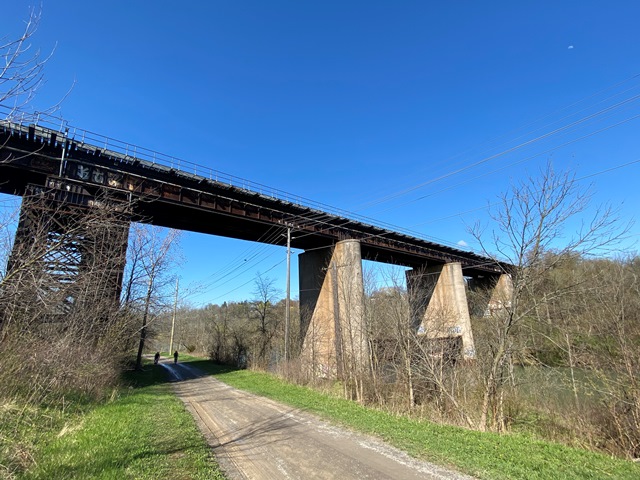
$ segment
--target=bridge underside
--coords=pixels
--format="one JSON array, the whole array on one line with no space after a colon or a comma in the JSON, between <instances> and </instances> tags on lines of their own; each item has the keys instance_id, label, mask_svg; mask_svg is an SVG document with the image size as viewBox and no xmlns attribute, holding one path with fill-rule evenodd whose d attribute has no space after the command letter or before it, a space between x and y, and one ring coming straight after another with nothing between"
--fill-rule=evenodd
<instances>
[{"instance_id":1,"label":"bridge underside","mask_svg":"<svg viewBox=\"0 0 640 480\"><path fill-rule=\"evenodd\" d=\"M305 206L293 200L286 200L158 164L70 139L64 139L57 132L39 127L4 123L0 131L0 192L22 195L28 184L51 188L78 189L91 196L101 189L107 189L126 198L135 199L131 209L136 221L178 229L254 241L284 245L284 238L273 234L275 230L291 227L295 232L292 241L292 248L307 250L332 246L342 240L351 239L360 241L362 259L401 265L413 268L459 262L466 276L474 277L501 273L503 267L478 255Z\"/></svg>"},{"instance_id":2,"label":"bridge underside","mask_svg":"<svg viewBox=\"0 0 640 480\"><path fill-rule=\"evenodd\" d=\"M82 300L80 281L96 262L104 262L103 275L91 278L95 288L86 300L106 299L112 303L117 301L121 286L129 224L131 220L172 228L254 241L284 245L285 237L277 234L291 228L294 232L291 247L306 251L300 256L301 344L303 354L315 371L330 376L339 376L355 369L363 369L369 356L364 319L364 297L361 259L412 267L407 279L412 312L408 324L412 323L417 334L433 340L445 338L460 339L463 357L472 359L475 354L465 292L465 277L487 283L495 282L509 267L478 255L305 206L298 203L179 170L70 139L61 139L58 132L32 125L27 127L4 121L0 129L0 192L26 196L33 195L47 205L25 201L10 267L13 271L25 270L24 253L31 247L42 252L34 263L46 280L37 295L51 298L52 312L62 313ZM78 228L89 211L125 215L108 228ZM127 207L116 207L105 201L107 197ZM494 299L489 307L503 304Z\"/></svg>"}]
</instances>

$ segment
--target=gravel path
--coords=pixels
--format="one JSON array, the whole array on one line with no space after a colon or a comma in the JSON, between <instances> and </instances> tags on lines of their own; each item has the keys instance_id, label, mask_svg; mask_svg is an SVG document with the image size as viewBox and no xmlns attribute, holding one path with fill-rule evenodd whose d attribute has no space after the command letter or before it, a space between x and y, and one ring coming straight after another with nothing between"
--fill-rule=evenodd
<instances>
[{"instance_id":1,"label":"gravel path","mask_svg":"<svg viewBox=\"0 0 640 480\"><path fill-rule=\"evenodd\" d=\"M275 479L383 479L406 480L421 479L458 480L471 478L429 463L416 460L374 438L334 426L308 413L231 387L185 364L162 363L176 379L175 386L178 394L194 417L214 452L219 463L230 479L270 480Z\"/></svg>"}]
</instances>

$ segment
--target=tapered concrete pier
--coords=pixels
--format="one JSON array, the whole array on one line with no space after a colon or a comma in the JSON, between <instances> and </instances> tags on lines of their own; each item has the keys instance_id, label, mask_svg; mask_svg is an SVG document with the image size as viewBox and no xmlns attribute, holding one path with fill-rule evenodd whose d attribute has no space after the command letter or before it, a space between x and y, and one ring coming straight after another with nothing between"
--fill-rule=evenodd
<instances>
[{"instance_id":1,"label":"tapered concrete pier","mask_svg":"<svg viewBox=\"0 0 640 480\"><path fill-rule=\"evenodd\" d=\"M368 341L364 324L364 292L360 244L357 240L345 240L337 243L333 249L322 249L303 253L299 257L301 326L301 358L314 376L330 378L343 378L346 374L365 369L369 356Z\"/></svg>"},{"instance_id":2,"label":"tapered concrete pier","mask_svg":"<svg viewBox=\"0 0 640 480\"><path fill-rule=\"evenodd\" d=\"M462 341L462 358L467 359L475 359L475 349L465 288L465 284L460 263L449 263L447 264L407 271L406 276L410 305L411 323L417 333L431 339L454 339L460 337Z\"/></svg>"}]
</instances>

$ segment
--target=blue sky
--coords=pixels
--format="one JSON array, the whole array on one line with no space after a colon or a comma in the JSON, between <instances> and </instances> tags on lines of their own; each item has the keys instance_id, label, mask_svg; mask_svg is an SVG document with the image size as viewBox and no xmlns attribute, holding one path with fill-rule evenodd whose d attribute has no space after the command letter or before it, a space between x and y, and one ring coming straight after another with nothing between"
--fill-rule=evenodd
<instances>
[{"instance_id":1,"label":"blue sky","mask_svg":"<svg viewBox=\"0 0 640 480\"><path fill-rule=\"evenodd\" d=\"M142 146L395 225L444 242L477 248L467 231L468 225L488 219L485 206L519 179L551 160L557 170L570 169L580 178L640 159L640 101L633 98L640 93L639 3L635 1L470 1L448 2L408 1L183 1L120 1L100 2L45 0L34 47L55 51L45 70L47 82L31 106L39 111L55 103L76 82L59 113L74 126ZM186 233L182 241L181 285L208 284L202 293L187 298L196 305L249 298L257 271L275 279L284 292L285 249ZM638 192L639 162L588 178L595 190L594 205L607 202L620 206L621 217L632 221L640 205ZM19 32L34 1L13 0L2 7L0 31L10 38ZM296 259L294 254L293 293L297 291ZM638 239L640 227L635 225L630 242ZM236 272L213 284L222 272Z\"/></svg>"}]
</instances>

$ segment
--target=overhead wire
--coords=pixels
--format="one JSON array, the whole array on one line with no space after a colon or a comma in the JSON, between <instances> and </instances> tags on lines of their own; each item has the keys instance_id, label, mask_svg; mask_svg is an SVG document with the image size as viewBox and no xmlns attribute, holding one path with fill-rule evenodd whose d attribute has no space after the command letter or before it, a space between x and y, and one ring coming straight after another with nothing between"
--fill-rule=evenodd
<instances>
[{"instance_id":1,"label":"overhead wire","mask_svg":"<svg viewBox=\"0 0 640 480\"><path fill-rule=\"evenodd\" d=\"M417 189L463 172L501 156L505 155L523 147L572 129L588 121L612 112L637 100L640 95L635 95L585 116L571 123L562 126L544 134L492 155L436 178L396 193L368 203L366 208L382 203L406 194ZM528 132L532 133L571 117L639 87L635 85L622 91L609 96L561 118ZM560 112L568 109L600 94L611 90L639 77L640 74L636 74L598 91L554 112ZM549 152L599 133L637 118L639 116L632 116L622 121L547 150ZM389 207L382 212L434 195L429 194L397 206ZM509 165L514 165L536 157L546 152L542 152ZM502 167L493 171L494 173L508 167ZM553 114L549 114L540 118L545 119ZM471 180L464 181L456 185L461 185ZM454 187L448 187L445 191ZM536 123L532 122L525 126ZM479 176L486 176L486 173ZM525 135L520 135L517 139Z\"/></svg>"},{"instance_id":2,"label":"overhead wire","mask_svg":"<svg viewBox=\"0 0 640 480\"><path fill-rule=\"evenodd\" d=\"M264 256L263 253L278 237L281 233L282 227L275 225L267 230L258 240L260 243L258 248L248 250L249 255L240 255L221 270L221 274L217 274L214 280L195 289L191 296L199 296L215 289L223 280L227 283L231 282L251 269L270 258L274 253ZM259 259L259 261L254 260Z\"/></svg>"},{"instance_id":3,"label":"overhead wire","mask_svg":"<svg viewBox=\"0 0 640 480\"><path fill-rule=\"evenodd\" d=\"M274 236L279 228L277 225L273 225L258 238L255 244L253 244L246 250L242 252L228 263L221 269L211 274L205 278L214 277L218 279L225 276L229 270L233 270L236 263L240 265L254 258L267 248L265 244L269 244L273 242Z\"/></svg>"},{"instance_id":4,"label":"overhead wire","mask_svg":"<svg viewBox=\"0 0 640 480\"><path fill-rule=\"evenodd\" d=\"M367 204L366 208L387 202L423 187L454 176L495 159L564 132L568 132L589 121L604 115L638 100L640 95L635 95L578 119L570 123L559 127L551 131L520 143L495 154L485 157L477 161L405 190L378 199ZM295 223L295 228L300 231L319 225L328 225L324 230L309 232L297 237L315 235L329 229L343 226L354 221L348 218L341 223L328 222L336 218L321 211L308 215L297 214L290 216L287 223ZM509 167L526 161L562 147L579 141L640 117L635 115L624 120L565 143L491 171L461 182L457 184L403 203L401 206L438 194L474 180L497 172ZM565 119L573 117L577 114L629 91L636 87L634 86L622 92L617 93L597 102L593 105L584 108L517 137L514 139L519 139L533 132L539 131L547 126L553 125ZM606 91L640 76L637 74L611 87L604 88L601 92ZM222 278L226 277L242 265L234 267L231 262L228 267L231 272L226 273ZM566 107L557 111L562 111L586 100L582 99ZM364 238L382 237L385 233L380 234L372 234ZM594 98L599 92L597 92L585 98ZM430 221L414 225L414 227L430 223ZM463 214L461 213L445 217L449 218ZM614 167L606 171L614 170L621 167ZM232 278L239 276L245 272L241 272ZM473 209L463 213L480 210ZM629 162L629 165L637 162ZM382 211L388 211L391 207Z\"/></svg>"},{"instance_id":5,"label":"overhead wire","mask_svg":"<svg viewBox=\"0 0 640 480\"><path fill-rule=\"evenodd\" d=\"M554 115L568 109L600 94L611 90L640 77L640 73L631 76L621 81L600 90L566 106L560 108L535 120L517 128L506 134L496 137L482 145L489 144L495 141L506 137L519 130L526 128ZM635 85L627 89L609 96L595 103L570 114L529 131L509 140L503 142L497 146L505 145L509 143L553 125L561 121L574 116L606 101L637 88L640 85ZM426 183L415 185L400 191L370 202L366 204L355 207L356 211L360 211L367 209L380 203L384 203L400 196L403 196L427 185L432 182L426 182ZM458 158L469 152L473 151L473 147L461 153L440 162L443 164L449 165L453 159Z\"/></svg>"},{"instance_id":6,"label":"overhead wire","mask_svg":"<svg viewBox=\"0 0 640 480\"><path fill-rule=\"evenodd\" d=\"M509 151L514 151L515 149L531 143L540 139L549 137L559 132L567 130L572 127L628 104L640 98L639 94L607 107L576 121L547 133L537 138L523 143L516 147L512 147ZM634 115L616 123L607 126L601 129L551 148L544 152L539 153L513 163L511 165L518 164L567 145L584 139L615 127L623 124L640 117L640 115ZM373 234L362 238L363 240L374 237L383 237L385 233L380 234ZM484 159L480 162L476 162L467 168L471 168L479 163L484 163L488 159ZM494 173L508 167L504 166L489 173ZM341 225L330 224L328 228L334 228ZM314 232L305 234L309 236L318 232ZM419 198L425 198L433 195L431 194ZM343 226L351 221L347 220L342 225ZM434 182L442 178L442 177L433 180ZM459 172L453 172L449 175L452 175ZM316 223L329 223L319 221ZM465 183L461 181L458 185ZM454 187L449 187L443 191ZM412 202L406 202L404 205ZM482 176L488 175L484 173Z\"/></svg>"},{"instance_id":7,"label":"overhead wire","mask_svg":"<svg viewBox=\"0 0 640 480\"><path fill-rule=\"evenodd\" d=\"M424 187L451 177L491 161L525 147L551 137L613 110L640 99L640 94L637 94L616 104L612 105L592 114L586 116L567 125L564 125L544 134L511 147L494 154L490 155L472 163L451 171L402 191L402 192L392 196L388 196L383 200L369 204L369 208L376 205L407 194Z\"/></svg>"},{"instance_id":8,"label":"overhead wire","mask_svg":"<svg viewBox=\"0 0 640 480\"><path fill-rule=\"evenodd\" d=\"M526 146L569 130L590 120L606 114L637 100L640 95L635 95L583 117L569 124L565 125L515 146L471 164L406 190L394 195L394 198L460 173L499 157L515 151ZM586 110L638 87L634 86L610 96L578 111L547 124L547 126L555 124L562 120L573 117L578 113ZM640 76L637 74L588 96L568 106L556 111L561 111L583 102L587 99L592 98L598 94L612 89ZM547 152L554 150L622 124L638 117L634 116L622 121L561 145L551 148ZM321 220L325 215L321 213L315 216L308 217L299 223L299 226L311 226L327 222ZM387 201L391 198L387 196L370 203L371 206ZM514 165L543 154L541 153L511 164ZM394 225L386 225L390 228L403 230ZM348 219L341 225L345 225L352 220ZM418 200L412 200L401 205L405 205ZM493 171L495 172L508 167L502 167ZM538 131L544 127L540 127L531 131ZM386 208L384 212L398 206ZM331 223L330 227L340 226ZM542 119L546 118L550 115L545 115ZM425 198L431 194L419 198ZM465 183L461 181L459 185ZM437 239L440 243L442 240Z\"/></svg>"},{"instance_id":9,"label":"overhead wire","mask_svg":"<svg viewBox=\"0 0 640 480\"><path fill-rule=\"evenodd\" d=\"M240 285L233 289L226 292L225 293L213 298L212 300L216 300L218 299L226 296L255 281L256 280L252 279ZM262 273L265 274L269 272L275 268L283 263L284 263L285 259L283 259L278 262Z\"/></svg>"},{"instance_id":10,"label":"overhead wire","mask_svg":"<svg viewBox=\"0 0 640 480\"><path fill-rule=\"evenodd\" d=\"M471 213L488 209L499 204L499 202L490 202L485 205L471 209L430 220L412 225L414 227L439 222ZM637 164L640 164L640 158L596 172L577 178L573 181L578 182L594 177L608 173L612 171L616 170Z\"/></svg>"},{"instance_id":11,"label":"overhead wire","mask_svg":"<svg viewBox=\"0 0 640 480\"><path fill-rule=\"evenodd\" d=\"M487 176L489 176L514 166L528 161L532 159L552 152L564 147L575 143L634 120L640 118L640 114L637 114L598 130L566 142L508 164L495 169L467 179L439 190L407 201L401 204L378 211L377 213L385 212L395 208L399 208L453 189Z\"/></svg>"}]
</instances>

